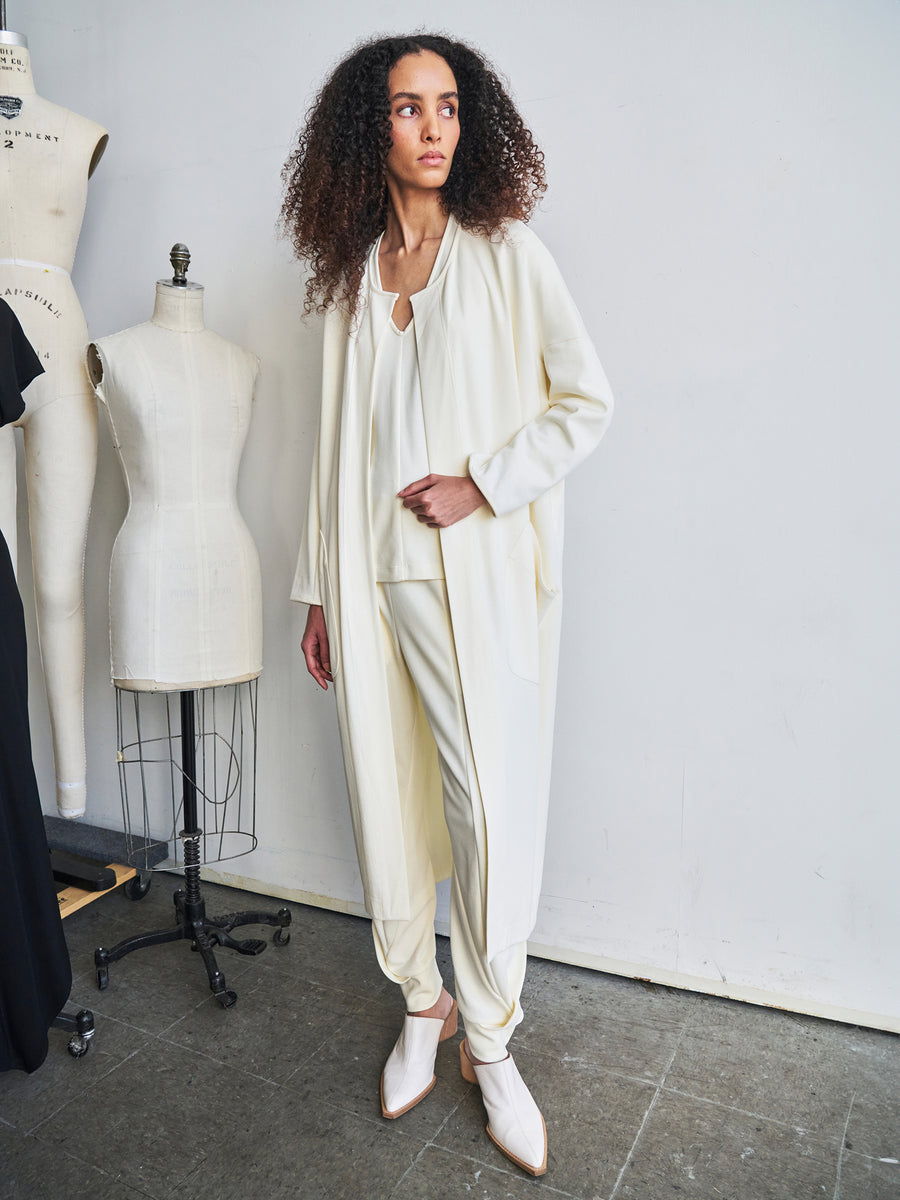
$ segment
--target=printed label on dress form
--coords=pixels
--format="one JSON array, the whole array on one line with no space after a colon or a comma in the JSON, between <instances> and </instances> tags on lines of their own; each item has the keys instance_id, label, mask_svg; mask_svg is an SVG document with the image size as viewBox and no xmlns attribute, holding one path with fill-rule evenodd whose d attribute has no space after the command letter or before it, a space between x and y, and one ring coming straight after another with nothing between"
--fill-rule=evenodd
<instances>
[{"instance_id":1,"label":"printed label on dress form","mask_svg":"<svg viewBox=\"0 0 900 1200\"><path fill-rule=\"evenodd\" d=\"M2 291L2 297L9 302L15 297L34 302L45 310L56 319L60 319L62 315L62 310L48 299L32 289L26 289L15 287L8 287Z\"/></svg>"},{"instance_id":2,"label":"printed label on dress form","mask_svg":"<svg viewBox=\"0 0 900 1200\"><path fill-rule=\"evenodd\" d=\"M0 72L6 72L16 74L27 75L29 72L27 61L19 57L19 51L15 48L4 47L0 49Z\"/></svg>"},{"instance_id":3,"label":"printed label on dress form","mask_svg":"<svg viewBox=\"0 0 900 1200\"><path fill-rule=\"evenodd\" d=\"M10 150L36 143L59 143L60 139L58 135L37 131L33 131L22 128L13 128L7 127L1 134L4 149Z\"/></svg>"}]
</instances>

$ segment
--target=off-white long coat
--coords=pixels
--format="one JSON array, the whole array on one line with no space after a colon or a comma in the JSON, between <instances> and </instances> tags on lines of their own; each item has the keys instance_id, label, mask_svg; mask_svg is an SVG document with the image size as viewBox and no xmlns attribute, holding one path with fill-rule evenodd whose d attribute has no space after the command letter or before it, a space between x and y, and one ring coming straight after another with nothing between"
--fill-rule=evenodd
<instances>
[{"instance_id":1,"label":"off-white long coat","mask_svg":"<svg viewBox=\"0 0 900 1200\"><path fill-rule=\"evenodd\" d=\"M611 419L612 396L600 362L552 258L534 234L518 221L494 241L463 231L452 219L445 236L453 239L442 272L412 299L430 468L444 475L472 475L489 503L439 534L466 714L486 819L488 852L487 955L527 938L536 920L547 816L561 605L564 476L596 446ZM326 317L322 408L310 500L291 598L324 606L354 832L368 911L378 919L407 919L410 907L368 517L368 474L372 417L371 383L356 370L361 345L373 353L395 300L382 292L352 325L336 312ZM424 736L413 754L415 777L422 791L437 877L450 873L450 850L442 815L440 782L431 738Z\"/></svg>"}]
</instances>

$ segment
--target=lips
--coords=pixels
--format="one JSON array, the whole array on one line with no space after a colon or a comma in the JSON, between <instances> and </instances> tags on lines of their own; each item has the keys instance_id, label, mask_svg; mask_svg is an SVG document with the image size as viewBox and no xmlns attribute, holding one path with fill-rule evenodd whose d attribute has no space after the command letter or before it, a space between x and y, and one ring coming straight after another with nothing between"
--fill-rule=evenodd
<instances>
[{"instance_id":1,"label":"lips","mask_svg":"<svg viewBox=\"0 0 900 1200\"><path fill-rule=\"evenodd\" d=\"M421 156L418 161L426 165L441 165L445 160L445 156L438 152L430 152Z\"/></svg>"}]
</instances>

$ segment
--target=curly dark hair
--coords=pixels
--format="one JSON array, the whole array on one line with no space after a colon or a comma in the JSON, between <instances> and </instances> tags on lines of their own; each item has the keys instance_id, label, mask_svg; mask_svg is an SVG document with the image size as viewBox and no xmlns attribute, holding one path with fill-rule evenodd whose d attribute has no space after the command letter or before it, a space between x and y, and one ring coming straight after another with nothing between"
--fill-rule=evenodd
<instances>
[{"instance_id":1,"label":"curly dark hair","mask_svg":"<svg viewBox=\"0 0 900 1200\"><path fill-rule=\"evenodd\" d=\"M296 146L282 170L285 193L280 222L298 257L312 268L306 287L305 312L324 311L337 305L355 312L368 249L386 226L388 203L384 164L392 143L388 89L389 72L403 56L430 50L444 59L454 74L459 95L460 137L447 180L441 190L441 205L465 228L491 237L511 218L527 220L546 189L543 155L494 70L477 50L438 34L411 35L376 39L360 44L330 75L310 108Z\"/></svg>"}]
</instances>

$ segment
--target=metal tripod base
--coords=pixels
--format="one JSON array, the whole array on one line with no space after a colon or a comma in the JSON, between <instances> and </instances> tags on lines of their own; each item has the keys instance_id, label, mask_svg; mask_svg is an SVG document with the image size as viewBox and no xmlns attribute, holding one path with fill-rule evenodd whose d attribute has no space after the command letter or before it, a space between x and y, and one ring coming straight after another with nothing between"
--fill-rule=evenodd
<instances>
[{"instance_id":1,"label":"metal tripod base","mask_svg":"<svg viewBox=\"0 0 900 1200\"><path fill-rule=\"evenodd\" d=\"M285 907L276 912L246 911L208 918L200 891L199 845L200 831L180 834L184 843L186 887L174 893L176 927L132 936L122 941L111 949L98 948L94 955L98 986L102 991L109 985L109 966L135 950L180 940L190 940L192 949L198 951L206 968L210 989L223 1007L229 1008L237 1001L237 993L227 988L224 975L219 968L214 953L215 946L222 946L242 954L257 955L265 950L266 942L259 939L237 939L230 936L231 930L244 925L278 926L271 940L277 945L286 945L290 939L291 912Z\"/></svg>"}]
</instances>

